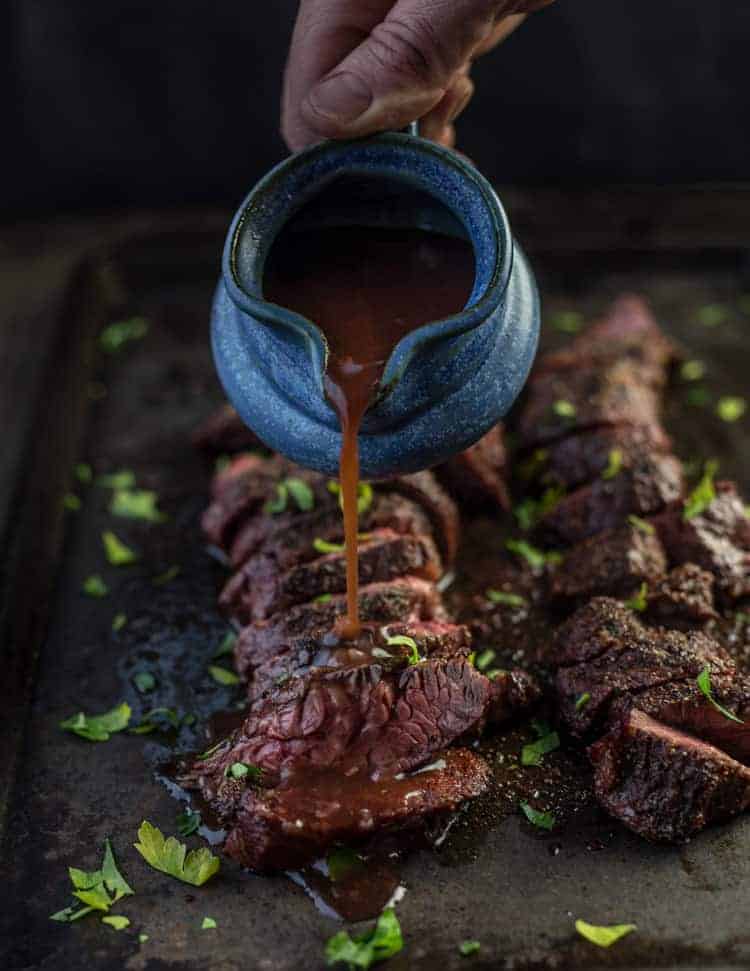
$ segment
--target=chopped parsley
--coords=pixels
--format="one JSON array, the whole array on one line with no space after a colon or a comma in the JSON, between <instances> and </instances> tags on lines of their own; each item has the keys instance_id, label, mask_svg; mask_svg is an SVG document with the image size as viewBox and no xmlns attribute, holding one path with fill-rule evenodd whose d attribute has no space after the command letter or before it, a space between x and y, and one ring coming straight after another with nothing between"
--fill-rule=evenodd
<instances>
[{"instance_id":1,"label":"chopped parsley","mask_svg":"<svg viewBox=\"0 0 750 971\"><path fill-rule=\"evenodd\" d=\"M109 915L101 918L102 923L112 927L114 930L119 931L124 929L131 925L128 917L121 915Z\"/></svg>"},{"instance_id":2,"label":"chopped parsley","mask_svg":"<svg viewBox=\"0 0 750 971\"><path fill-rule=\"evenodd\" d=\"M357 509L358 515L361 515L369 509L373 500L373 490L371 485L367 482L359 481L357 488ZM343 511L343 495L339 481L335 480L329 480L327 487L330 493L338 496L340 506Z\"/></svg>"},{"instance_id":3,"label":"chopped parsley","mask_svg":"<svg viewBox=\"0 0 750 971\"><path fill-rule=\"evenodd\" d=\"M314 492L304 480L296 477L287 477L276 485L276 496L264 505L264 511L272 515L279 514L287 509L290 497L299 511L305 512L313 509L315 502Z\"/></svg>"},{"instance_id":4,"label":"chopped parsley","mask_svg":"<svg viewBox=\"0 0 750 971\"><path fill-rule=\"evenodd\" d=\"M184 837L190 836L198 830L202 821L200 811L195 811L188 807L185 811L177 816L176 824L178 833Z\"/></svg>"},{"instance_id":5,"label":"chopped parsley","mask_svg":"<svg viewBox=\"0 0 750 971\"><path fill-rule=\"evenodd\" d=\"M576 333L582 328L584 321L583 315L576 311L565 310L555 313L549 317L549 323L554 329L563 333L571 334Z\"/></svg>"},{"instance_id":6,"label":"chopped parsley","mask_svg":"<svg viewBox=\"0 0 750 971\"><path fill-rule=\"evenodd\" d=\"M106 556L109 563L115 566L128 565L136 562L139 558L135 552L125 544L111 531L105 531L101 536Z\"/></svg>"},{"instance_id":7,"label":"chopped parsley","mask_svg":"<svg viewBox=\"0 0 750 971\"><path fill-rule=\"evenodd\" d=\"M647 600L648 585L644 581L635 595L624 602L626 607L637 612L642 612L646 610L648 601Z\"/></svg>"},{"instance_id":8,"label":"chopped parsley","mask_svg":"<svg viewBox=\"0 0 750 971\"><path fill-rule=\"evenodd\" d=\"M700 515L709 507L716 497L714 478L718 468L718 461L710 460L706 462L703 476L685 501L683 511L683 520L688 521Z\"/></svg>"},{"instance_id":9,"label":"chopped parsley","mask_svg":"<svg viewBox=\"0 0 750 971\"><path fill-rule=\"evenodd\" d=\"M686 399L687 403L694 407L704 408L711 402L711 396L706 388L702 386L698 386L689 388L686 395Z\"/></svg>"},{"instance_id":10,"label":"chopped parsley","mask_svg":"<svg viewBox=\"0 0 750 971\"><path fill-rule=\"evenodd\" d=\"M127 728L131 717L131 707L124 702L107 712L100 715L86 715L82 711L59 723L59 727L89 741L103 742L108 740L112 734L122 731Z\"/></svg>"},{"instance_id":11,"label":"chopped parsley","mask_svg":"<svg viewBox=\"0 0 750 971\"><path fill-rule=\"evenodd\" d=\"M479 941L467 939L461 942L458 946L459 953L464 957L470 956L479 952L481 945Z\"/></svg>"},{"instance_id":12,"label":"chopped parsley","mask_svg":"<svg viewBox=\"0 0 750 971\"><path fill-rule=\"evenodd\" d=\"M138 832L139 841L133 845L150 866L183 882L199 887L219 871L220 864L218 857L213 856L205 846L186 853L186 846L173 837L164 838L160 830L147 821L143 821Z\"/></svg>"},{"instance_id":13,"label":"chopped parsley","mask_svg":"<svg viewBox=\"0 0 750 971\"><path fill-rule=\"evenodd\" d=\"M545 490L541 497L537 500L530 497L515 506L513 510L520 528L525 531L532 529L545 515L553 510L565 494L565 490L559 486L551 486Z\"/></svg>"},{"instance_id":14,"label":"chopped parsley","mask_svg":"<svg viewBox=\"0 0 750 971\"><path fill-rule=\"evenodd\" d=\"M507 549L511 552L525 559L528 564L532 569L537 570L541 569L548 564L555 564L561 562L561 554L555 551L545 552L540 550L524 540L512 539L508 539L505 544Z\"/></svg>"},{"instance_id":15,"label":"chopped parsley","mask_svg":"<svg viewBox=\"0 0 750 971\"><path fill-rule=\"evenodd\" d=\"M549 812L541 812L535 809L526 802L521 801L520 807L529 822L536 827L547 830L551 830L554 826L556 821L554 815Z\"/></svg>"},{"instance_id":16,"label":"chopped parsley","mask_svg":"<svg viewBox=\"0 0 750 971\"><path fill-rule=\"evenodd\" d=\"M628 524L639 530L641 532L646 535L654 535L655 531L654 526L646 520L634 514L630 514L627 518Z\"/></svg>"},{"instance_id":17,"label":"chopped parsley","mask_svg":"<svg viewBox=\"0 0 750 971\"><path fill-rule=\"evenodd\" d=\"M346 963L351 968L369 969L374 963L387 959L403 950L403 938L399 922L393 909L389 908L383 911L372 929L352 938L347 931L342 930L329 939L325 948L325 957L328 967L340 963Z\"/></svg>"},{"instance_id":18,"label":"chopped parsley","mask_svg":"<svg viewBox=\"0 0 750 971\"><path fill-rule=\"evenodd\" d=\"M534 742L524 745L522 749L521 758L522 765L527 766L537 766L541 765L543 756L559 748L560 744L559 734L553 731L542 735Z\"/></svg>"},{"instance_id":19,"label":"chopped parsley","mask_svg":"<svg viewBox=\"0 0 750 971\"><path fill-rule=\"evenodd\" d=\"M313 603L318 604L324 604L329 603L332 599L333 594L329 593L324 593L319 595L313 599Z\"/></svg>"},{"instance_id":20,"label":"chopped parsley","mask_svg":"<svg viewBox=\"0 0 750 971\"><path fill-rule=\"evenodd\" d=\"M168 731L172 729L176 730L180 728L181 717L176 709L161 706L154 708L145 713L138 725L130 730L130 734L149 734L155 731ZM187 714L182 721L188 725L188 718Z\"/></svg>"},{"instance_id":21,"label":"chopped parsley","mask_svg":"<svg viewBox=\"0 0 750 971\"><path fill-rule=\"evenodd\" d=\"M149 940L149 935L145 933L140 933L138 936L138 940L141 945Z\"/></svg>"},{"instance_id":22,"label":"chopped parsley","mask_svg":"<svg viewBox=\"0 0 750 971\"><path fill-rule=\"evenodd\" d=\"M125 320L112 323L105 328L99 335L99 344L106 353L117 353L127 343L134 340L141 339L147 335L149 328L149 322L141 316L136 316Z\"/></svg>"},{"instance_id":23,"label":"chopped parsley","mask_svg":"<svg viewBox=\"0 0 750 971\"><path fill-rule=\"evenodd\" d=\"M493 589L487 589L485 593L486 598L491 602L497 604L501 604L513 607L521 608L527 606L527 602L524 597L516 593Z\"/></svg>"},{"instance_id":24,"label":"chopped parsley","mask_svg":"<svg viewBox=\"0 0 750 971\"><path fill-rule=\"evenodd\" d=\"M617 448L609 450L608 457L608 464L601 474L601 479L608 480L615 478L621 472L623 464L623 452Z\"/></svg>"},{"instance_id":25,"label":"chopped parsley","mask_svg":"<svg viewBox=\"0 0 750 971\"><path fill-rule=\"evenodd\" d=\"M320 537L316 537L313 542L313 547L316 552L323 554L339 553L343 552L345 548L344 544L330 542Z\"/></svg>"},{"instance_id":26,"label":"chopped parsley","mask_svg":"<svg viewBox=\"0 0 750 971\"><path fill-rule=\"evenodd\" d=\"M83 484L87 484L91 483L93 476L93 472L91 466L87 463L82 462L76 464L74 469L75 475L79 482Z\"/></svg>"},{"instance_id":27,"label":"chopped parsley","mask_svg":"<svg viewBox=\"0 0 750 971\"><path fill-rule=\"evenodd\" d=\"M255 780L262 778L263 770L259 767L255 765L242 762L234 762L225 769L225 777L237 780L248 778Z\"/></svg>"},{"instance_id":28,"label":"chopped parsley","mask_svg":"<svg viewBox=\"0 0 750 971\"><path fill-rule=\"evenodd\" d=\"M241 679L236 673L218 665L209 665L208 670L212 678L218 683L225 686L231 686L239 684Z\"/></svg>"},{"instance_id":29,"label":"chopped parsley","mask_svg":"<svg viewBox=\"0 0 750 971\"><path fill-rule=\"evenodd\" d=\"M135 674L133 678L133 683L138 691L143 694L148 693L154 690L157 684L156 679L152 673L148 671L140 671Z\"/></svg>"},{"instance_id":30,"label":"chopped parsley","mask_svg":"<svg viewBox=\"0 0 750 971\"><path fill-rule=\"evenodd\" d=\"M237 640L237 636L235 632L229 629L225 634L212 656L215 659L232 654Z\"/></svg>"},{"instance_id":31,"label":"chopped parsley","mask_svg":"<svg viewBox=\"0 0 750 971\"><path fill-rule=\"evenodd\" d=\"M519 474L521 478L527 481L536 477L543 468L548 460L549 454L548 449L540 448L533 451L531 456L521 463L518 469Z\"/></svg>"},{"instance_id":32,"label":"chopped parsley","mask_svg":"<svg viewBox=\"0 0 750 971\"><path fill-rule=\"evenodd\" d=\"M577 413L577 410L574 404L567 400L562 399L554 402L553 407L553 411L556 416L566 419L574 419Z\"/></svg>"},{"instance_id":33,"label":"chopped parsley","mask_svg":"<svg viewBox=\"0 0 750 971\"><path fill-rule=\"evenodd\" d=\"M709 327L715 327L725 322L729 316L729 311L725 305L714 303L705 305L699 308L696 314L696 319L701 325Z\"/></svg>"},{"instance_id":34,"label":"chopped parsley","mask_svg":"<svg viewBox=\"0 0 750 971\"><path fill-rule=\"evenodd\" d=\"M123 897L135 893L117 868L109 839L105 839L105 852L100 870L88 872L72 867L68 868L69 876L74 888L73 894L84 906L79 908L75 905L66 908L52 915L50 919L60 922L72 922L95 910L107 912L112 905Z\"/></svg>"},{"instance_id":35,"label":"chopped parsley","mask_svg":"<svg viewBox=\"0 0 750 971\"><path fill-rule=\"evenodd\" d=\"M387 646L403 645L409 648L410 652L407 658L408 664L411 666L419 664L422 660L419 651L417 643L413 638L406 635L396 635L392 636L386 636L386 642Z\"/></svg>"},{"instance_id":36,"label":"chopped parsley","mask_svg":"<svg viewBox=\"0 0 750 971\"><path fill-rule=\"evenodd\" d=\"M576 700L574 708L577 712L581 710L590 702L591 696L589 692L583 692Z\"/></svg>"},{"instance_id":37,"label":"chopped parsley","mask_svg":"<svg viewBox=\"0 0 750 971\"><path fill-rule=\"evenodd\" d=\"M484 649L475 659L475 666L478 670L482 671L488 668L496 657L496 652L492 649Z\"/></svg>"},{"instance_id":38,"label":"chopped parsley","mask_svg":"<svg viewBox=\"0 0 750 971\"><path fill-rule=\"evenodd\" d=\"M72 493L66 493L63 497L63 506L66 510L73 511L79 511L82 505L81 499L76 495Z\"/></svg>"},{"instance_id":39,"label":"chopped parsley","mask_svg":"<svg viewBox=\"0 0 750 971\"><path fill-rule=\"evenodd\" d=\"M703 362L699 360L687 360L680 366L680 375L683 380L688 381L694 381L699 380L705 376L705 366Z\"/></svg>"},{"instance_id":40,"label":"chopped parsley","mask_svg":"<svg viewBox=\"0 0 750 971\"><path fill-rule=\"evenodd\" d=\"M579 919L575 923L575 929L585 939L599 947L607 948L637 928L635 924L625 924L605 926L593 925Z\"/></svg>"},{"instance_id":41,"label":"chopped parsley","mask_svg":"<svg viewBox=\"0 0 750 971\"><path fill-rule=\"evenodd\" d=\"M217 922L212 918L207 916L203 918L201 925L201 930L213 929L217 929Z\"/></svg>"},{"instance_id":42,"label":"chopped parsley","mask_svg":"<svg viewBox=\"0 0 750 971\"><path fill-rule=\"evenodd\" d=\"M118 612L113 618L111 627L113 632L118 632L124 628L127 622L127 617L124 613Z\"/></svg>"},{"instance_id":43,"label":"chopped parsley","mask_svg":"<svg viewBox=\"0 0 750 971\"><path fill-rule=\"evenodd\" d=\"M177 577L180 573L181 569L179 565L172 565L160 574L152 578L152 584L155 586L162 586L167 584Z\"/></svg>"},{"instance_id":44,"label":"chopped parsley","mask_svg":"<svg viewBox=\"0 0 750 971\"><path fill-rule=\"evenodd\" d=\"M123 489L114 489L109 508L112 515L125 518L140 519L152 522L165 522L166 516L156 508L158 499L156 492L149 490Z\"/></svg>"},{"instance_id":45,"label":"chopped parsley","mask_svg":"<svg viewBox=\"0 0 750 971\"><path fill-rule=\"evenodd\" d=\"M743 720L716 701L712 693L709 667L705 667L697 677L696 682L700 690L714 708L722 714L727 719L740 724L744 724Z\"/></svg>"},{"instance_id":46,"label":"chopped parsley","mask_svg":"<svg viewBox=\"0 0 750 971\"><path fill-rule=\"evenodd\" d=\"M82 590L87 596L102 598L107 596L109 592L108 587L100 575L96 574L88 577L83 583Z\"/></svg>"},{"instance_id":47,"label":"chopped parsley","mask_svg":"<svg viewBox=\"0 0 750 971\"><path fill-rule=\"evenodd\" d=\"M136 478L133 470L125 469L117 472L103 475L97 478L97 485L105 488L126 490L133 489L136 484Z\"/></svg>"},{"instance_id":48,"label":"chopped parsley","mask_svg":"<svg viewBox=\"0 0 750 971\"><path fill-rule=\"evenodd\" d=\"M719 399L716 406L717 415L724 421L730 423L737 421L744 415L748 404L744 398L737 396L724 396Z\"/></svg>"}]
</instances>

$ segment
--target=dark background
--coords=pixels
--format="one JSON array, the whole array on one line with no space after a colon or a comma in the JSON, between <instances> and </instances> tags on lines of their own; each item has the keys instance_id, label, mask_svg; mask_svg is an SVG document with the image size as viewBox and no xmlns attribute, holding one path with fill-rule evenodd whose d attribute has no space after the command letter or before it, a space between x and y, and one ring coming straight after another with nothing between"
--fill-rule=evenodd
<instances>
[{"instance_id":1,"label":"dark background","mask_svg":"<svg viewBox=\"0 0 750 971\"><path fill-rule=\"evenodd\" d=\"M2 70L6 72L0 208L12 216L100 207L180 205L211 202L234 204L285 151L278 132L278 105L282 66L297 3L287 0L12 0L5 9L7 27L0 42L8 46ZM459 143L493 181L555 185L618 182L673 182L746 180L750 174L750 4L745 0L563 0L533 17L504 46L476 67L477 96L459 124Z\"/></svg>"}]
</instances>

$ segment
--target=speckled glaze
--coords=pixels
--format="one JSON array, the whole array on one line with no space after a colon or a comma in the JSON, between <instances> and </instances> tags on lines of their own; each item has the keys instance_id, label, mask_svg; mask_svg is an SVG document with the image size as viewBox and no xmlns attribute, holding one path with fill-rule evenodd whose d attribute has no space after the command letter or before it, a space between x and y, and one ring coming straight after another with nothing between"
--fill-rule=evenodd
<instances>
[{"instance_id":1,"label":"speckled glaze","mask_svg":"<svg viewBox=\"0 0 750 971\"><path fill-rule=\"evenodd\" d=\"M476 265L474 287L464 311L413 331L399 342L387 363L378 393L363 422L359 440L362 477L378 478L428 467L471 445L507 412L526 380L536 349L539 330L539 299L529 266L511 236L505 213L491 186L464 157L411 134L388 133L355 142L326 143L288 158L263 178L247 196L234 218L225 245L222 276L215 295L212 316L212 342L217 369L226 392L245 422L269 445L302 465L337 475L341 438L337 417L325 398L323 384L328 349L322 333L309 319L263 300L264 261L279 230L293 218L308 225L402 225L453 233L472 241Z\"/></svg>"}]
</instances>

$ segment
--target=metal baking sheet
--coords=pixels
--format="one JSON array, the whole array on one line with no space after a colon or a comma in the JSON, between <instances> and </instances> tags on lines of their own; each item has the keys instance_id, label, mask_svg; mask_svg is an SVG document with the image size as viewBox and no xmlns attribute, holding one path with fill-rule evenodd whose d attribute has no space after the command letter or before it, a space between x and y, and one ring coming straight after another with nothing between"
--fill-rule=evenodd
<instances>
[{"instance_id":1,"label":"metal baking sheet","mask_svg":"<svg viewBox=\"0 0 750 971\"><path fill-rule=\"evenodd\" d=\"M92 253L73 273L48 336L51 350L35 399L5 530L2 711L4 723L2 967L16 969L292 969L321 967L324 941L341 926L286 877L255 877L223 859L220 876L196 890L148 868L132 847L142 818L173 834L179 805L153 770L172 745L202 747L202 725L210 712L236 704L241 692L215 684L206 667L226 628L214 605L223 570L206 554L198 527L211 470L190 445L191 430L222 399L209 356L207 322L225 216L153 224L146 231ZM417 850L401 867L406 894L397 907L405 937L405 950L386 965L396 971L409 968L742 968L750 966L750 816L711 829L681 848L651 847L593 809L585 796L585 772L574 756L560 763L559 791L571 791L565 824L551 834L538 835L496 794L468 810L438 850ZM548 315L571 308L591 316L623 289L646 294L666 329L708 364L711 395L747 390L749 317L741 312L747 254L731 238L706 249L697 228L667 205L630 226L619 214L648 208L637 194L615 197L589 213L590 235L577 226L575 246L555 243L550 212L536 223L528 200L516 199L521 238L533 257ZM138 565L118 571L104 562L100 534L113 526L106 489L74 481L74 462L88 461L98 474L131 467L143 487L156 489L169 520L156 526L118 519L115 532L142 555ZM124 874L137 892L116 910L129 916L132 926L118 934L91 916L71 925L50 922L49 915L70 903L67 867L97 868L105 836L111 839ZM685 388L671 394L667 422L682 457L713 456L750 491L747 422L728 425L686 402ZM96 746L59 731L58 722L78 710L102 712L123 699L133 706L134 718L155 705L177 706L199 718L176 739L122 734ZM150 334L115 356L102 356L95 338L106 322L137 313L151 320ZM572 919L579 916L595 923L635 922L639 930L609 951L598 951L575 936ZM470 524L462 555L467 566L492 555L494 523ZM716 328L701 324L695 309L715 302L730 309L728 319ZM81 584L93 572L103 575L111 593L100 600L82 595ZM144 697L133 688L132 672L145 668L156 674L157 689ZM467 937L481 940L481 952L470 960L459 956L456 945ZM75 490L84 504L76 513L61 511L62 494ZM154 586L153 579L175 564L181 571L169 584ZM495 757L521 743L512 735L491 747ZM121 632L110 629L118 611L129 618ZM201 931L203 916L216 918L217 931ZM611 222L609 236L596 219L603 213ZM467 583L482 584L475 567Z\"/></svg>"}]
</instances>

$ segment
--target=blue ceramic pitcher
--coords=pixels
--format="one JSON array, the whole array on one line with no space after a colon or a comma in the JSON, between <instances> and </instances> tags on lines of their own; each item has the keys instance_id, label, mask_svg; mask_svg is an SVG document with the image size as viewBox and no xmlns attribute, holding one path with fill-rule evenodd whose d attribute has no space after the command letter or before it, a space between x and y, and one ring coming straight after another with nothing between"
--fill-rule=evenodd
<instances>
[{"instance_id":1,"label":"blue ceramic pitcher","mask_svg":"<svg viewBox=\"0 0 750 971\"><path fill-rule=\"evenodd\" d=\"M405 227L441 232L470 240L475 256L475 283L464 311L409 332L394 348L361 427L359 442L361 476L369 480L427 468L472 445L507 412L526 380L536 350L539 328L539 300L530 268L511 235L505 214L493 189L467 158L412 134L386 133L362 140L322 144L287 158L252 189L233 219L224 248L223 273L216 292L212 314L212 341L217 370L230 400L244 420L266 444L304 466L337 475L341 440L338 418L323 393L327 348L324 336L313 320L263 299L264 262L282 227L310 228L324 226Z\"/></svg>"}]
</instances>

